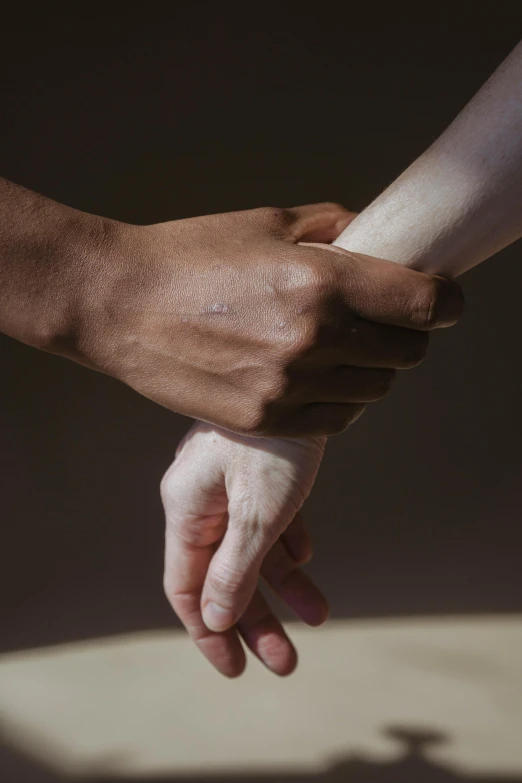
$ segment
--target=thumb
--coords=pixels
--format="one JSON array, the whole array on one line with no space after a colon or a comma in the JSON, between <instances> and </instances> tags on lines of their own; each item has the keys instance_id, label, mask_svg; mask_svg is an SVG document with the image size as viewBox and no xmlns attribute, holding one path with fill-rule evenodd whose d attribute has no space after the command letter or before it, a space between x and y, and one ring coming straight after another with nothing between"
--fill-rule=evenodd
<instances>
[{"instance_id":1,"label":"thumb","mask_svg":"<svg viewBox=\"0 0 522 783\"><path fill-rule=\"evenodd\" d=\"M250 439L228 433L222 442L230 446L224 466L226 491L228 499L228 527L209 564L201 597L200 607L204 622L209 630L219 632L230 628L242 617L252 598L258 583L261 566L269 550L287 528L309 493L316 475L323 453L326 438L304 439Z\"/></svg>"},{"instance_id":2,"label":"thumb","mask_svg":"<svg viewBox=\"0 0 522 783\"><path fill-rule=\"evenodd\" d=\"M235 513L231 510L227 530L209 566L202 594L201 607L204 622L208 629L215 632L222 632L234 626L244 613L251 601L258 584L261 566L265 557L287 524L279 524L284 520L279 520L277 525L263 525L259 519L245 518L242 512Z\"/></svg>"}]
</instances>

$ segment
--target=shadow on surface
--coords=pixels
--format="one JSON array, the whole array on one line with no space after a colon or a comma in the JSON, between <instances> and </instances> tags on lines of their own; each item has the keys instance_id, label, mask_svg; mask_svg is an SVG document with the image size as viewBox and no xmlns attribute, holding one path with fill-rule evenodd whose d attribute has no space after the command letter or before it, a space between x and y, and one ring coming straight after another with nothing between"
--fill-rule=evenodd
<instances>
[{"instance_id":1,"label":"shadow on surface","mask_svg":"<svg viewBox=\"0 0 522 783\"><path fill-rule=\"evenodd\" d=\"M445 741L446 737L440 733L408 729L391 729L385 734L400 741L404 748L404 755L395 761L379 763L354 755L333 763L329 769L320 773L281 773L277 772L260 774L239 772L214 775L210 774L178 775L131 775L127 777L88 774L74 777L52 773L11 750L1 751L0 766L3 772L3 780L15 783L58 783L77 780L82 783L166 783L522 783L522 774L518 776L496 774L470 775L454 771L448 766L431 761L425 754L433 746ZM105 763L110 764L110 758Z\"/></svg>"}]
</instances>

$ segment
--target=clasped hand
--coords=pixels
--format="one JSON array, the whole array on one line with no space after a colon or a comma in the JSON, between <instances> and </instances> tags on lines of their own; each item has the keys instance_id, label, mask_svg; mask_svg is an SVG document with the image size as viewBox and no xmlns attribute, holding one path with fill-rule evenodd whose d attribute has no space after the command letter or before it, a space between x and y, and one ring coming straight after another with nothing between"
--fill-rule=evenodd
<instances>
[{"instance_id":1,"label":"clasped hand","mask_svg":"<svg viewBox=\"0 0 522 783\"><path fill-rule=\"evenodd\" d=\"M229 372L222 368L223 351L212 357L205 351L204 374L214 379L214 408L205 416L245 434L234 434L211 424L197 423L184 439L160 486L166 517L165 592L173 608L204 655L223 675L238 676L247 662L241 640L274 674L291 674L297 662L296 650L258 588L261 577L306 624L319 625L328 617L327 601L301 568L312 556L312 546L299 510L313 486L328 435L342 431L362 413L366 403L375 401L389 391L395 371L418 365L427 348L427 330L454 323L463 304L456 284L375 259L315 245L296 248L300 256L287 255L274 276L272 264L266 303L258 290L253 296L248 339L239 339L238 299L220 294L221 335L235 335L226 350ZM334 205L319 205L278 215L254 212L251 219L278 228L280 241L331 241L353 215ZM216 297L213 287L201 292L200 307L211 309ZM282 438L258 437L267 434L293 436ZM267 350L266 334L272 335L272 346ZM269 242L263 246L269 254L273 253ZM250 415L243 416L250 401Z\"/></svg>"}]
</instances>

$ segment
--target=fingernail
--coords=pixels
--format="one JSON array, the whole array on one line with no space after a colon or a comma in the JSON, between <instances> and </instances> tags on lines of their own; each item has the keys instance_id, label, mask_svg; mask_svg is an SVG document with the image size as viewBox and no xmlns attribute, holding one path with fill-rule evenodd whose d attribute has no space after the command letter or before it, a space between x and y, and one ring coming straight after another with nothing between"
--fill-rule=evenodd
<instances>
[{"instance_id":1,"label":"fingernail","mask_svg":"<svg viewBox=\"0 0 522 783\"><path fill-rule=\"evenodd\" d=\"M232 611L230 609L226 609L210 601L204 608L202 614L204 622L208 629L215 632L221 632L230 628L234 623L234 619Z\"/></svg>"}]
</instances>

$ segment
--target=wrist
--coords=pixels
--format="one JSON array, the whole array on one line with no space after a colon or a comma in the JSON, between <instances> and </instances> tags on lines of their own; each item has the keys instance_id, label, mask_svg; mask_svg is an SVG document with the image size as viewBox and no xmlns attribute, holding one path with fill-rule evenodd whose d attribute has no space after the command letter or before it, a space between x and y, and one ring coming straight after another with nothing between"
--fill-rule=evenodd
<instances>
[{"instance_id":1,"label":"wrist","mask_svg":"<svg viewBox=\"0 0 522 783\"><path fill-rule=\"evenodd\" d=\"M81 334L86 301L92 298L92 274L97 270L100 276L103 270L103 258L119 223L72 209L2 181L3 190L13 187L14 197L9 192L5 202L9 208L1 211L0 238L0 331L14 338L39 349L80 359L76 355Z\"/></svg>"},{"instance_id":2,"label":"wrist","mask_svg":"<svg viewBox=\"0 0 522 783\"><path fill-rule=\"evenodd\" d=\"M125 364L127 349L132 353L137 326L143 314L141 301L144 294L144 279L140 272L147 268L146 257L150 252L151 237L147 232L147 228L98 217L85 215L86 220L72 232L73 240L65 243L71 255L74 270L70 275L66 312L61 314L65 329L53 337L53 351L89 367L120 378L120 364Z\"/></svg>"},{"instance_id":3,"label":"wrist","mask_svg":"<svg viewBox=\"0 0 522 783\"><path fill-rule=\"evenodd\" d=\"M57 252L63 259L63 283L56 309L56 317L49 319L43 338L46 344L38 346L45 350L64 356L94 369L106 371L103 355L111 348L107 344L112 322L116 318L122 283L131 259L134 243L130 235L141 228L105 218L84 213L75 213L57 237Z\"/></svg>"}]
</instances>

